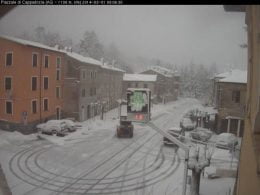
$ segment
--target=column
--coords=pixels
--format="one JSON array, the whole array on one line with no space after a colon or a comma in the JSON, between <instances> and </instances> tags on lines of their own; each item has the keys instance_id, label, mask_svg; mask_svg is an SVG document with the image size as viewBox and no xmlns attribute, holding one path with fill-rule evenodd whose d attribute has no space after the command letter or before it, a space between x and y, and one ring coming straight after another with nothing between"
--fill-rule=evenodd
<instances>
[{"instance_id":1,"label":"column","mask_svg":"<svg viewBox=\"0 0 260 195\"><path fill-rule=\"evenodd\" d=\"M231 132L230 131L230 124L231 120L232 119L228 118L228 124L227 133Z\"/></svg>"},{"instance_id":2,"label":"column","mask_svg":"<svg viewBox=\"0 0 260 195\"><path fill-rule=\"evenodd\" d=\"M239 118L238 122L237 131L237 137L239 137L240 133L241 124L241 120Z\"/></svg>"}]
</instances>

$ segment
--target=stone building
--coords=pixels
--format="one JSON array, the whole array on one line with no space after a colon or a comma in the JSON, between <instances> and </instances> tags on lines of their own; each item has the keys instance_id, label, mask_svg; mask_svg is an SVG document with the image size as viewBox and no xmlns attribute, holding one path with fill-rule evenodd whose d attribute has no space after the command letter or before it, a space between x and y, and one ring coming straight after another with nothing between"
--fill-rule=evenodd
<instances>
[{"instance_id":1,"label":"stone building","mask_svg":"<svg viewBox=\"0 0 260 195\"><path fill-rule=\"evenodd\" d=\"M157 75L141 74L124 74L123 81L123 88L122 92L123 92L122 96L125 98L126 98L126 94L127 88L149 88L151 91L151 95L153 98L155 93L156 95L156 87Z\"/></svg>"},{"instance_id":2,"label":"stone building","mask_svg":"<svg viewBox=\"0 0 260 195\"><path fill-rule=\"evenodd\" d=\"M243 134L244 127L245 107L246 88L247 78L247 71L237 70L231 70L231 71L217 75L214 79L214 99L215 105L218 111L217 118L217 133L229 132L241 137Z\"/></svg>"},{"instance_id":3,"label":"stone building","mask_svg":"<svg viewBox=\"0 0 260 195\"><path fill-rule=\"evenodd\" d=\"M248 41L247 45L248 51L248 63L247 84L246 99L245 122L245 129L242 141L241 148L239 168L238 172L238 176L235 187L236 185L235 195L243 195L247 194L254 195L260 195L260 76L260 56L259 58L260 50L260 5L225 5L224 7L225 11L246 12L245 21L247 25L247 31Z\"/></svg>"},{"instance_id":4,"label":"stone building","mask_svg":"<svg viewBox=\"0 0 260 195\"><path fill-rule=\"evenodd\" d=\"M73 52L67 51L67 65L65 68L65 77L64 100L64 117L71 117L77 119L75 120L83 121L95 116L101 113L109 110L117 106L117 100L121 98L122 88L122 80L124 71L102 63L101 61L96 60L89 57L85 57Z\"/></svg>"},{"instance_id":5,"label":"stone building","mask_svg":"<svg viewBox=\"0 0 260 195\"><path fill-rule=\"evenodd\" d=\"M7 36L0 36L0 43L1 47L0 54L0 83L2 84L0 87L0 128L2 129L17 130L23 133L31 133L35 129L35 125L51 118L60 118L61 116L63 104L63 84L64 82L63 69L66 63L64 53L60 51L58 47L51 47L35 42Z\"/></svg>"},{"instance_id":6,"label":"stone building","mask_svg":"<svg viewBox=\"0 0 260 195\"><path fill-rule=\"evenodd\" d=\"M156 88L155 94L158 101L165 102L177 100L179 93L179 75L175 72L164 67L158 66L152 66L152 67L140 73L143 74L150 74L157 75Z\"/></svg>"}]
</instances>

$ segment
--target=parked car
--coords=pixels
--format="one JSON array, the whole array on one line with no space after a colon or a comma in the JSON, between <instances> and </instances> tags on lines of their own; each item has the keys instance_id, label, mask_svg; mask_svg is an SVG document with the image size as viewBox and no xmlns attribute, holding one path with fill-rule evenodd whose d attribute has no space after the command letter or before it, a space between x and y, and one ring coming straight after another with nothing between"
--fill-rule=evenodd
<instances>
[{"instance_id":1,"label":"parked car","mask_svg":"<svg viewBox=\"0 0 260 195\"><path fill-rule=\"evenodd\" d=\"M180 127L186 131L191 131L192 130L196 127L196 123L191 120L190 118L185 117L183 118L182 119L180 123Z\"/></svg>"},{"instance_id":2,"label":"parked car","mask_svg":"<svg viewBox=\"0 0 260 195\"><path fill-rule=\"evenodd\" d=\"M193 139L205 142L209 140L211 137L213 133L211 133L213 132L205 128L199 127L197 127L197 128L190 132L190 134Z\"/></svg>"},{"instance_id":3,"label":"parked car","mask_svg":"<svg viewBox=\"0 0 260 195\"><path fill-rule=\"evenodd\" d=\"M40 124L36 126L38 132L40 132L44 134L49 134L51 135L56 134L58 136L65 136L66 134L66 132L68 128L65 122L61 120L50 120L45 123Z\"/></svg>"},{"instance_id":4,"label":"parked car","mask_svg":"<svg viewBox=\"0 0 260 195\"><path fill-rule=\"evenodd\" d=\"M71 132L72 132L76 131L77 127L76 125L72 120L68 119L62 119L62 121L66 123L68 131Z\"/></svg>"},{"instance_id":5,"label":"parked car","mask_svg":"<svg viewBox=\"0 0 260 195\"><path fill-rule=\"evenodd\" d=\"M234 147L238 144L238 140L237 138L234 134L230 133L222 133L218 135L216 143L216 146L220 148L229 149L236 148Z\"/></svg>"},{"instance_id":6,"label":"parked car","mask_svg":"<svg viewBox=\"0 0 260 195\"><path fill-rule=\"evenodd\" d=\"M174 127L170 128L168 131L167 129L167 133L168 133L181 141L183 141L184 140L185 132L182 128L178 127ZM168 139L169 138L163 137L163 141L164 145L168 145L177 146L177 145Z\"/></svg>"}]
</instances>

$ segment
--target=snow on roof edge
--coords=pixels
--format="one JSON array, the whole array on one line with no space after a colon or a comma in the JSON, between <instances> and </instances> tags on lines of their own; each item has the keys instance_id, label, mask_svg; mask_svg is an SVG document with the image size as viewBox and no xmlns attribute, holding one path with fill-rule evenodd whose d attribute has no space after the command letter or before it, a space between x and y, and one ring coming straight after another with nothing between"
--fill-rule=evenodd
<instances>
[{"instance_id":1,"label":"snow on roof edge","mask_svg":"<svg viewBox=\"0 0 260 195\"><path fill-rule=\"evenodd\" d=\"M27 40L18 38L5 35L1 34L0 33L0 38L1 38L11 41L24 45L29 46L36 47L49 50L58 52L62 53L66 53L62 50L60 50L54 47L51 47L38 42L32 41Z\"/></svg>"},{"instance_id":2,"label":"snow on roof edge","mask_svg":"<svg viewBox=\"0 0 260 195\"><path fill-rule=\"evenodd\" d=\"M153 82L151 81L156 81L157 79L157 75L149 74L129 74L125 73L123 79L123 81L149 81Z\"/></svg>"}]
</instances>

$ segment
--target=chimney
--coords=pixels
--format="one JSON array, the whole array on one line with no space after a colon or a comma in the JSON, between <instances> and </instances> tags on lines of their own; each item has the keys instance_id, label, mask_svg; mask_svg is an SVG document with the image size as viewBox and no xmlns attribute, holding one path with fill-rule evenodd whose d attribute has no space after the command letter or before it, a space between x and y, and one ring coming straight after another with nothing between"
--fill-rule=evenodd
<instances>
[{"instance_id":1,"label":"chimney","mask_svg":"<svg viewBox=\"0 0 260 195\"><path fill-rule=\"evenodd\" d=\"M114 67L115 61L113 58L112 63L112 67Z\"/></svg>"},{"instance_id":2,"label":"chimney","mask_svg":"<svg viewBox=\"0 0 260 195\"><path fill-rule=\"evenodd\" d=\"M53 47L58 50L59 50L59 45L57 44Z\"/></svg>"}]
</instances>

